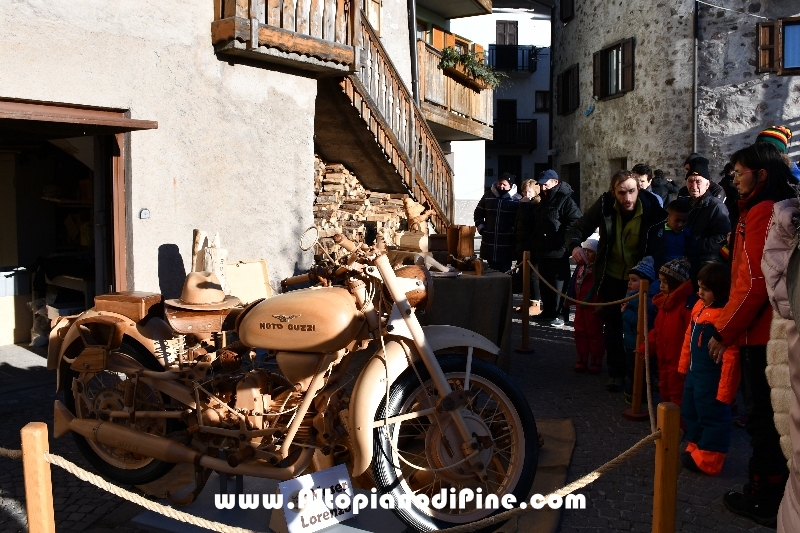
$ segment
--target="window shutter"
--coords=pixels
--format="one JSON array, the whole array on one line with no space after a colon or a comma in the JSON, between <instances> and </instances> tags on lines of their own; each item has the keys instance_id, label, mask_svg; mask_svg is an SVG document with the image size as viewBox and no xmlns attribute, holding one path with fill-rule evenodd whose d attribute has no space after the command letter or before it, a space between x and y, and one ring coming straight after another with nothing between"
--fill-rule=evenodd
<instances>
[{"instance_id":1,"label":"window shutter","mask_svg":"<svg viewBox=\"0 0 800 533\"><path fill-rule=\"evenodd\" d=\"M500 45L505 45L506 33L506 21L496 21L496 39L495 44Z\"/></svg>"},{"instance_id":2,"label":"window shutter","mask_svg":"<svg viewBox=\"0 0 800 533\"><path fill-rule=\"evenodd\" d=\"M451 33L447 32L446 31L444 35L445 43L445 47L450 47L454 48L456 46L456 42L455 35Z\"/></svg>"},{"instance_id":3,"label":"window shutter","mask_svg":"<svg viewBox=\"0 0 800 533\"><path fill-rule=\"evenodd\" d=\"M634 89L634 44L633 39L628 39L621 44L621 53L622 57L621 61L622 73L622 84L621 91L625 93Z\"/></svg>"},{"instance_id":4,"label":"window shutter","mask_svg":"<svg viewBox=\"0 0 800 533\"><path fill-rule=\"evenodd\" d=\"M757 50L758 58L757 60L758 72L776 72L778 69L778 60L781 49L778 45L779 27L779 23L773 22L757 23Z\"/></svg>"},{"instance_id":5,"label":"window shutter","mask_svg":"<svg viewBox=\"0 0 800 533\"><path fill-rule=\"evenodd\" d=\"M563 82L564 74L558 74L557 77L555 87L557 92L556 95L556 110L558 115L565 115L564 108L564 84Z\"/></svg>"},{"instance_id":6,"label":"window shutter","mask_svg":"<svg viewBox=\"0 0 800 533\"><path fill-rule=\"evenodd\" d=\"M506 45L517 45L518 22L516 21L507 22L506 30L507 28L506 41Z\"/></svg>"},{"instance_id":7,"label":"window shutter","mask_svg":"<svg viewBox=\"0 0 800 533\"><path fill-rule=\"evenodd\" d=\"M570 100L569 111L571 112L579 107L579 94L578 71L578 65L574 65L570 70L571 71L570 80Z\"/></svg>"},{"instance_id":8,"label":"window shutter","mask_svg":"<svg viewBox=\"0 0 800 533\"><path fill-rule=\"evenodd\" d=\"M574 14L574 0L560 0L560 21L567 21L573 18Z\"/></svg>"},{"instance_id":9,"label":"window shutter","mask_svg":"<svg viewBox=\"0 0 800 533\"><path fill-rule=\"evenodd\" d=\"M598 98L602 98L602 77L601 75L602 71L601 52L597 52L593 54L593 96Z\"/></svg>"},{"instance_id":10,"label":"window shutter","mask_svg":"<svg viewBox=\"0 0 800 533\"><path fill-rule=\"evenodd\" d=\"M438 50L442 50L445 46L445 32L440 28L434 26L432 29L432 33L433 39L432 46Z\"/></svg>"}]
</instances>

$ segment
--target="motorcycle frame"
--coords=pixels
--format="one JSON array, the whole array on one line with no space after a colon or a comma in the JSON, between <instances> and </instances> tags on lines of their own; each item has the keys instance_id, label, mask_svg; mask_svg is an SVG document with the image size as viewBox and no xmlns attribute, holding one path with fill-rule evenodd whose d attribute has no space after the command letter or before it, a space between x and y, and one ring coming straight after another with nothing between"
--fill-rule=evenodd
<instances>
[{"instance_id":1,"label":"motorcycle frame","mask_svg":"<svg viewBox=\"0 0 800 533\"><path fill-rule=\"evenodd\" d=\"M391 424L416 416L428 416L428 409L375 423L377 410L387 391L402 372L421 359L439 393L440 401L453 391L436 358L435 352L451 348L467 348L467 377L474 348L496 355L501 351L495 344L475 332L454 326L421 326L406 296L404 280L397 277L386 256L379 252L373 257L375 268L367 268L386 286L394 302L396 322L398 312L405 326L392 335L384 335L385 348L373 356L361 372L351 395L347 425L350 432L350 449L356 477L366 471L373 459L373 429L386 423ZM65 357L68 347L80 339L79 323L104 322L110 317L122 318L116 322L120 331L114 333L121 339L123 335L135 340L158 360L154 344L172 338L172 330L162 319L151 318L147 325L120 314L90 310L80 315L79 320L62 320L53 328L47 366L58 371L57 390L65 388L63 369L76 361ZM197 392L175 381L180 374L131 368L115 356L110 345L106 366L108 370L136 374L136 379L177 400L191 409L200 409ZM225 461L205 455L199 460L202 466L223 472L276 479L289 479L304 469L311 460L315 447L307 447L291 467L276 467L266 464L245 463L231 468ZM293 440L311 403L331 382L325 383L324 376L336 356L335 352L324 355L290 426L284 442L275 454L275 458L286 459ZM477 440L471 436L458 408L444 413L453 418L463 440L461 449L474 467L481 471L478 456L472 449ZM232 437L244 434L247 439L274 433L274 430L229 430L222 428L207 427L208 432ZM57 401L56 417L60 419L60 436L72 429ZM92 440L97 432L84 433L79 432ZM121 412L108 418L122 418ZM373 307L368 312L377 314Z\"/></svg>"}]
</instances>

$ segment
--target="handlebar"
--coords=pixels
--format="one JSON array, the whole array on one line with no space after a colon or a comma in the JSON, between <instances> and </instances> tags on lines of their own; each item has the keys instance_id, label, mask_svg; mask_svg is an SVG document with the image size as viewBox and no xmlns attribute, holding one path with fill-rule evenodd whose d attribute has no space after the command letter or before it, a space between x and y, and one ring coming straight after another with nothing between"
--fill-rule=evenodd
<instances>
[{"instance_id":1,"label":"handlebar","mask_svg":"<svg viewBox=\"0 0 800 533\"><path fill-rule=\"evenodd\" d=\"M357 250L357 245L348 239L341 233L336 233L333 237L334 242L342 247L349 252L353 252Z\"/></svg>"},{"instance_id":2,"label":"handlebar","mask_svg":"<svg viewBox=\"0 0 800 533\"><path fill-rule=\"evenodd\" d=\"M304 274L295 276L287 278L281 281L282 290L289 286L294 285L311 281L311 277L309 273Z\"/></svg>"}]
</instances>

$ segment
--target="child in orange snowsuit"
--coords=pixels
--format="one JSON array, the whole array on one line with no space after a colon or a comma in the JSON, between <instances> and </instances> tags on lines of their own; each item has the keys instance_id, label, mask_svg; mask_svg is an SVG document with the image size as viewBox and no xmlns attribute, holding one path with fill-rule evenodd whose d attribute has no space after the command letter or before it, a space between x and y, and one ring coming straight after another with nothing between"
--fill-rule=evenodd
<instances>
[{"instance_id":1,"label":"child in orange snowsuit","mask_svg":"<svg viewBox=\"0 0 800 533\"><path fill-rule=\"evenodd\" d=\"M690 309L695 300L692 296L694 291L690 275L690 263L686 258L670 260L659 269L660 292L653 297L653 303L658 309L655 321L655 327L648 333L649 354L657 356L660 394L663 402L672 402L680 406L682 402L685 376L678 372L678 368L685 334L690 320ZM644 347L640 346L639 353L644 353Z\"/></svg>"},{"instance_id":2,"label":"child in orange snowsuit","mask_svg":"<svg viewBox=\"0 0 800 533\"><path fill-rule=\"evenodd\" d=\"M686 429L687 448L680 458L687 469L715 476L721 471L730 443L732 415L730 405L735 397L740 379L740 366L738 350L735 346L728 347L723 354L721 364L717 364L709 353L708 344L716 330L714 326L728 298L730 287L730 270L720 263L711 263L702 268L698 274L699 298L692 311L690 325L686 332L678 371L686 376L681 413Z\"/></svg>"}]
</instances>

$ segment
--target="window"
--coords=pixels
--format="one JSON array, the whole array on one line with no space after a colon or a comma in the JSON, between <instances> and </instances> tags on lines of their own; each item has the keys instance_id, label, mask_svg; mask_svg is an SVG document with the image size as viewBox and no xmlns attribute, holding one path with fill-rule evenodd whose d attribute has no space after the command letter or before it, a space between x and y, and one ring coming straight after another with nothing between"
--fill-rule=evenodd
<instances>
[{"instance_id":1,"label":"window","mask_svg":"<svg viewBox=\"0 0 800 533\"><path fill-rule=\"evenodd\" d=\"M570 21L574 16L574 0L560 0L559 9L559 17L562 22Z\"/></svg>"},{"instance_id":2,"label":"window","mask_svg":"<svg viewBox=\"0 0 800 533\"><path fill-rule=\"evenodd\" d=\"M518 25L518 21L496 21L496 44L501 45L517 45Z\"/></svg>"},{"instance_id":3,"label":"window","mask_svg":"<svg viewBox=\"0 0 800 533\"><path fill-rule=\"evenodd\" d=\"M550 108L550 91L535 91L535 112L549 112Z\"/></svg>"},{"instance_id":4,"label":"window","mask_svg":"<svg viewBox=\"0 0 800 533\"><path fill-rule=\"evenodd\" d=\"M774 72L780 75L800 75L800 17L793 17L765 23L758 24L757 44L758 52L758 72Z\"/></svg>"},{"instance_id":5,"label":"window","mask_svg":"<svg viewBox=\"0 0 800 533\"><path fill-rule=\"evenodd\" d=\"M503 122L515 122L517 119L517 100L501 99L496 100L496 112L497 120Z\"/></svg>"},{"instance_id":6,"label":"window","mask_svg":"<svg viewBox=\"0 0 800 533\"><path fill-rule=\"evenodd\" d=\"M627 39L610 46L594 54L593 59L593 96L602 99L620 96L634 89L634 39Z\"/></svg>"},{"instance_id":7,"label":"window","mask_svg":"<svg viewBox=\"0 0 800 533\"><path fill-rule=\"evenodd\" d=\"M416 22L416 31L417 39L423 41L427 43L429 34L428 28L428 24L424 21L417 19Z\"/></svg>"},{"instance_id":8,"label":"window","mask_svg":"<svg viewBox=\"0 0 800 533\"><path fill-rule=\"evenodd\" d=\"M365 9L368 21L378 35L380 35L381 27L381 8L382 0L363 0L363 6Z\"/></svg>"},{"instance_id":9,"label":"window","mask_svg":"<svg viewBox=\"0 0 800 533\"><path fill-rule=\"evenodd\" d=\"M566 115L575 111L579 105L578 65L576 64L566 70L557 77L557 110L559 115Z\"/></svg>"}]
</instances>

